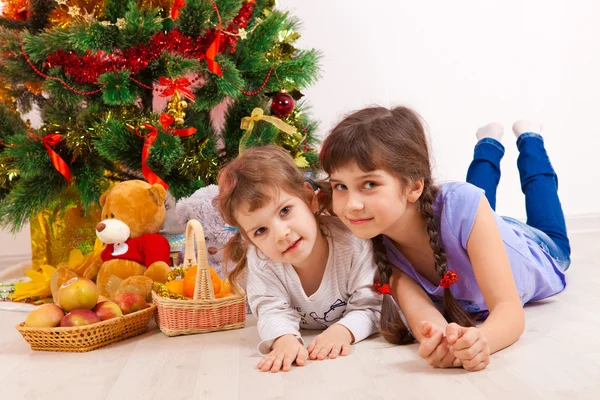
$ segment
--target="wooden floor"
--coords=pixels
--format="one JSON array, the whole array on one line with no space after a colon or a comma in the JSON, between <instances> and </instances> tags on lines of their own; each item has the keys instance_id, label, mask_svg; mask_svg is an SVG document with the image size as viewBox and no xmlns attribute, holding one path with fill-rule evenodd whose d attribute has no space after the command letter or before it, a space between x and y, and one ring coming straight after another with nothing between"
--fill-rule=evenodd
<instances>
[{"instance_id":1,"label":"wooden floor","mask_svg":"<svg viewBox=\"0 0 600 400\"><path fill-rule=\"evenodd\" d=\"M440 370L431 368L417 357L415 345L401 347L389 345L378 336L353 346L350 355L342 359L314 362L286 373L261 373L254 368L259 358L256 349L258 337L254 319L250 319L245 329L235 331L169 338L156 329L137 337L86 354L32 352L13 326L24 319L24 313L0 311L0 397L8 399L163 399L167 400L184 399L406 399L600 399L600 245L600 232L572 235L573 261L569 274L569 286L565 292L551 299L526 308L527 323L526 332L515 345L493 356L491 364L483 371L472 374L461 369Z\"/></svg>"}]
</instances>

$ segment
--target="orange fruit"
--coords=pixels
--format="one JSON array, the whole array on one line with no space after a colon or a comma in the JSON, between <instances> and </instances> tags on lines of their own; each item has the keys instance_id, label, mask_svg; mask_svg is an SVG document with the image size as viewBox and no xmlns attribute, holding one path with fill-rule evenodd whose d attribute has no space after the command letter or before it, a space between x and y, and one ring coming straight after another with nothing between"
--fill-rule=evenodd
<instances>
[{"instance_id":1,"label":"orange fruit","mask_svg":"<svg viewBox=\"0 0 600 400\"><path fill-rule=\"evenodd\" d=\"M192 266L194 267L189 268L186 274L183 279L183 293L185 296L193 298L194 294L196 278L197 270L197 266Z\"/></svg>"},{"instance_id":2,"label":"orange fruit","mask_svg":"<svg viewBox=\"0 0 600 400\"><path fill-rule=\"evenodd\" d=\"M220 292L216 294L215 295L216 298L220 298L227 297L231 295L232 295L232 290L230 285L228 281L224 280L223 279Z\"/></svg>"},{"instance_id":3,"label":"orange fruit","mask_svg":"<svg viewBox=\"0 0 600 400\"><path fill-rule=\"evenodd\" d=\"M220 293L221 289L222 280L221 279L217 272L211 267L209 267L210 275L214 291L215 295L216 294Z\"/></svg>"},{"instance_id":4,"label":"orange fruit","mask_svg":"<svg viewBox=\"0 0 600 400\"><path fill-rule=\"evenodd\" d=\"M194 294L196 279L197 270L197 266L192 266L188 271L184 277L183 282L183 294L188 297L192 297L193 299ZM209 267L210 274L213 287L215 295L219 293L221 289L221 279L217 273L213 268Z\"/></svg>"},{"instance_id":5,"label":"orange fruit","mask_svg":"<svg viewBox=\"0 0 600 400\"><path fill-rule=\"evenodd\" d=\"M175 280L164 283L166 287L170 292L182 295L184 294L184 281L182 280Z\"/></svg>"}]
</instances>

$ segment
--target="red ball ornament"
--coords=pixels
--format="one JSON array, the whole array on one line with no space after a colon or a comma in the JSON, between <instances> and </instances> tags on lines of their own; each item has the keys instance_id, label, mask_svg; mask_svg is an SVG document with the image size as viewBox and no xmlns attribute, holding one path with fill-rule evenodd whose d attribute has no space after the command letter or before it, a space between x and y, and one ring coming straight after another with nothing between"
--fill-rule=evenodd
<instances>
[{"instance_id":1,"label":"red ball ornament","mask_svg":"<svg viewBox=\"0 0 600 400\"><path fill-rule=\"evenodd\" d=\"M294 109L295 105L294 99L287 92L281 92L272 98L271 113L281 118L284 118L290 115Z\"/></svg>"}]
</instances>

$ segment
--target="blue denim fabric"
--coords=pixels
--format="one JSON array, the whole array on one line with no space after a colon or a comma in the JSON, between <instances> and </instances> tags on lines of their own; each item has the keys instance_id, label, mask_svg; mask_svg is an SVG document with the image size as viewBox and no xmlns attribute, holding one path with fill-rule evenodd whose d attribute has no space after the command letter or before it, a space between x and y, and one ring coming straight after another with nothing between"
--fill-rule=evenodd
<instances>
[{"instance_id":1,"label":"blue denim fabric","mask_svg":"<svg viewBox=\"0 0 600 400\"><path fill-rule=\"evenodd\" d=\"M544 147L543 138L537 133L524 133L517 139L517 145L519 152L517 163L520 175L521 187L525 197L527 220L526 224L512 218L502 217L505 221L522 232L533 240L556 261L558 266L564 271L569 267L571 250L562 209L558 196L558 179ZM500 162L504 154L504 146L496 140L491 138L484 138L475 145L474 157L467 174L467 182L472 184L484 190L491 207L495 210L496 204L496 192L500 177Z\"/></svg>"}]
</instances>

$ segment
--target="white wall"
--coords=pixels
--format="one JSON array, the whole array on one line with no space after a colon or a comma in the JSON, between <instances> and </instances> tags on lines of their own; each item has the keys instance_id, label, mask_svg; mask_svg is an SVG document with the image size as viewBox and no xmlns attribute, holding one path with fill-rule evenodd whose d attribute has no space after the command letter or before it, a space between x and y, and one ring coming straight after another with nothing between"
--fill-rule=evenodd
<instances>
[{"instance_id":1,"label":"white wall","mask_svg":"<svg viewBox=\"0 0 600 400\"><path fill-rule=\"evenodd\" d=\"M279 6L289 10L302 21L301 37L297 48L318 48L323 52L322 78L315 86L304 91L313 108L312 112L321 122L321 132L326 133L345 112L375 103L386 105L408 105L418 110L428 124L436 163L436 175L439 180L464 180L471 157L477 128L491 121L498 121L505 125L505 145L507 150L503 163L503 174L498 193L498 212L523 219L525 213L516 164L517 153L510 125L521 117L543 121L548 152L559 175L560 194L566 216L600 212L598 181L600 173L597 166L600 130L597 117L600 105L600 25L596 22L600 12L600 3L594 1L522 0L457 0L453 1L433 0L410 1L406 0L369 1L347 0L279 0Z\"/></svg>"},{"instance_id":2,"label":"white wall","mask_svg":"<svg viewBox=\"0 0 600 400\"><path fill-rule=\"evenodd\" d=\"M503 122L507 130L504 140L507 150L503 163L503 176L498 193L498 212L522 219L525 215L516 166L516 149L510 127L514 119L529 118L543 121L548 150L559 175L561 199L567 216L600 212L598 181L600 173L596 165L600 144L597 114L600 107L600 28L596 21L600 13L600 3L594 1L524 0L502 0L411 1L405 0L369 1L347 0L279 0L279 7L290 11L302 21L301 37L297 48L318 48L323 52L322 78L315 86L304 91L313 108L312 113L321 123L321 134L325 134L344 113L374 103L388 106L402 104L416 108L428 123L439 180L464 180L475 140L474 133L479 126L491 121ZM28 230L16 238L0 232L0 255L16 254L28 248Z\"/></svg>"}]
</instances>

